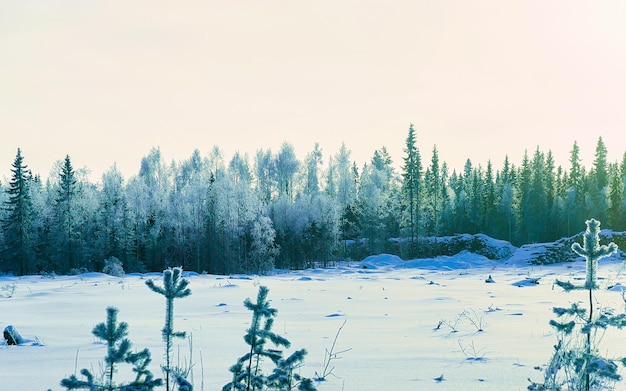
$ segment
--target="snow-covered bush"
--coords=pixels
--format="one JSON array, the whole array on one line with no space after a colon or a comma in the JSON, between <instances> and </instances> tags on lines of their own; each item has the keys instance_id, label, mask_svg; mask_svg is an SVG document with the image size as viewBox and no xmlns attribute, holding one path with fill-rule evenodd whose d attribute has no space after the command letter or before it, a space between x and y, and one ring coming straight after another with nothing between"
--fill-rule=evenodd
<instances>
[{"instance_id":1,"label":"snow-covered bush","mask_svg":"<svg viewBox=\"0 0 626 391\"><path fill-rule=\"evenodd\" d=\"M70 275L75 276L88 273L90 272L89 269L88 269L84 267L81 267L77 268L73 268L67 273Z\"/></svg>"},{"instance_id":2,"label":"snow-covered bush","mask_svg":"<svg viewBox=\"0 0 626 391\"><path fill-rule=\"evenodd\" d=\"M125 275L125 271L124 271L122 263L117 257L111 256L105 260L105 265L102 270L103 273L116 277L121 277Z\"/></svg>"}]
</instances>

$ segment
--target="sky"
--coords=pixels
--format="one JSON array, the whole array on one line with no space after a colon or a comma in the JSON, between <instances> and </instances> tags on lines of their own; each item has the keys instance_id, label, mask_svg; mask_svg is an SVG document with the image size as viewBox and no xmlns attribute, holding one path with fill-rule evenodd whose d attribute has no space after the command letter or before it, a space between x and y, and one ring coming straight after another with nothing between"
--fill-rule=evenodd
<instances>
[{"instance_id":1,"label":"sky","mask_svg":"<svg viewBox=\"0 0 626 391\"><path fill-rule=\"evenodd\" d=\"M52 0L0 1L0 178L8 177L18 147L31 171L47 178L55 162L69 155L75 168L88 168L94 181L115 164L127 179L138 173L141 159L157 146L166 161L187 159L196 148L205 157L214 146L220 147L227 162L235 151L253 156L259 148L277 152L285 141L292 144L300 160L319 143L325 164L344 142L358 166L370 160L375 150L386 147L397 167L401 166L409 124L414 123L424 163L429 164L433 147L452 170L460 171L467 159L484 167L489 159L498 170L507 156L518 165L525 151L552 151L557 163L567 169L573 142L579 143L583 165L591 167L598 137L607 144L609 161L619 161L626 150L626 23L626 3L619 1L413 1L320 0L308 1L139 0L135 1Z\"/></svg>"}]
</instances>

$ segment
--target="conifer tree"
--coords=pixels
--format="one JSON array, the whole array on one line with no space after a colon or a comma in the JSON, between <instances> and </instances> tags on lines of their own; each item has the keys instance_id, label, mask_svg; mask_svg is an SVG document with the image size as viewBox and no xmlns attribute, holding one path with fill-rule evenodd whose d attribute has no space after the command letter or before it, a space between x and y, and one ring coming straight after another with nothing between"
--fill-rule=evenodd
<instances>
[{"instance_id":1,"label":"conifer tree","mask_svg":"<svg viewBox=\"0 0 626 391\"><path fill-rule=\"evenodd\" d=\"M289 348L291 344L288 340L272 331L274 320L277 314L277 309L270 307L270 303L267 298L269 290L266 286L260 286L255 304L249 298L244 301L244 306L252 312L252 319L250 327L244 337L245 342L249 345L249 351L238 359L236 363L229 369L233 376L232 381L223 387L223 391L243 390L247 391L276 390L287 390L314 391L315 389L310 379L302 377L294 372L302 363L307 352L303 349L296 352L286 359L282 359L282 352L280 348ZM269 359L276 367L270 376L264 373L262 363L264 359ZM272 343L277 349L266 348L268 341Z\"/></svg>"},{"instance_id":2,"label":"conifer tree","mask_svg":"<svg viewBox=\"0 0 626 391\"><path fill-rule=\"evenodd\" d=\"M29 268L29 262L32 257L33 248L32 243L31 232L33 208L30 186L31 174L24 162L19 147L11 170L12 176L7 190L8 198L5 205L7 215L3 222L3 226L7 248L3 252L7 259L15 259L17 262L17 267L20 275L24 275Z\"/></svg>"},{"instance_id":3,"label":"conifer tree","mask_svg":"<svg viewBox=\"0 0 626 391\"><path fill-rule=\"evenodd\" d=\"M66 156L61 167L61 172L59 175L59 187L57 191L56 205L57 209L57 222L60 236L59 241L60 247L64 250L62 253L67 259L67 271L75 268L76 264L74 244L76 234L75 229L74 203L77 192L77 182L74 169L71 163L69 155Z\"/></svg>"},{"instance_id":4,"label":"conifer tree","mask_svg":"<svg viewBox=\"0 0 626 391\"><path fill-rule=\"evenodd\" d=\"M599 242L600 222L594 219L586 220L587 228L583 237L583 246L575 242L572 246L572 251L585 258L586 264L585 284L581 285L556 280L556 284L568 292L579 290L588 290L588 305L586 309L577 302L572 303L569 308L559 307L553 308L553 313L561 320L551 320L550 325L557 331L558 339L553 355L545 371L543 384L531 383L528 390L582 390L601 389L608 382L621 380L615 360L603 357L598 346L603 333L608 327L622 328L626 326L626 313L615 314L612 308L601 308L598 312L594 308L593 292L599 288L597 283L598 261L615 253L617 249L616 243L601 246ZM626 357L620 360L626 366Z\"/></svg>"},{"instance_id":5,"label":"conifer tree","mask_svg":"<svg viewBox=\"0 0 626 391\"><path fill-rule=\"evenodd\" d=\"M88 369L82 369L81 373L87 380L80 380L74 375L62 380L60 384L68 390L85 389L92 391L150 391L163 384L161 379L154 379L152 374L147 368L151 361L150 353L147 348L137 353L131 351L132 344L128 338L128 324L125 322L117 323L118 308L108 306L106 323L97 324L92 331L93 335L107 342L107 354L105 358L106 368L103 383L96 381L94 376ZM113 380L117 365L124 363L131 364L136 375L135 379L127 384L116 384Z\"/></svg>"},{"instance_id":6,"label":"conifer tree","mask_svg":"<svg viewBox=\"0 0 626 391\"><path fill-rule=\"evenodd\" d=\"M621 171L617 164L611 166L610 175L610 183L609 185L610 189L608 197L609 199L609 227L617 230L623 228L624 218L624 207L623 203L624 197L624 185Z\"/></svg>"},{"instance_id":7,"label":"conifer tree","mask_svg":"<svg viewBox=\"0 0 626 391\"><path fill-rule=\"evenodd\" d=\"M172 367L172 356L173 338L185 338L185 332L174 332L174 299L187 297L191 294L191 290L187 287L190 281L182 277L182 268L176 267L167 269L163 271L163 287L157 286L152 279L146 280L146 285L153 291L164 296L166 300L165 320L165 324L162 330L162 336L165 343L165 356L166 362L163 368L166 378L165 382L167 391L170 391L170 373L177 376L181 375Z\"/></svg>"},{"instance_id":8,"label":"conifer tree","mask_svg":"<svg viewBox=\"0 0 626 391\"><path fill-rule=\"evenodd\" d=\"M416 134L412 123L410 125L406 142L403 172L403 187L404 203L407 209L407 217L409 229L409 236L412 242L417 238L419 239L419 211L421 202L421 192L422 170L421 158L419 150L416 145ZM412 252L411 256L416 255ZM414 248L410 249L413 252Z\"/></svg>"}]
</instances>

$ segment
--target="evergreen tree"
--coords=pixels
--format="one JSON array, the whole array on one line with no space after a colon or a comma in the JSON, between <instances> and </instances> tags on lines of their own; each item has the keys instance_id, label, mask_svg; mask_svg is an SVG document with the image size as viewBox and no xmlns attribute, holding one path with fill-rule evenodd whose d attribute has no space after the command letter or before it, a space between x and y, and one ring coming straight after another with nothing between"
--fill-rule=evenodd
<instances>
[{"instance_id":1,"label":"evergreen tree","mask_svg":"<svg viewBox=\"0 0 626 391\"><path fill-rule=\"evenodd\" d=\"M593 167L589 176L587 205L589 213L602 221L606 221L609 207L607 196L608 191L609 175L607 159L607 149L601 137L598 140L595 152L595 158L593 162Z\"/></svg>"},{"instance_id":2,"label":"evergreen tree","mask_svg":"<svg viewBox=\"0 0 626 391\"><path fill-rule=\"evenodd\" d=\"M442 191L441 182L441 174L438 151L436 146L434 146L432 151L431 164L428 169L428 180L424 177L426 185L426 202L430 211L431 223L427 225L431 227L431 232L434 236L438 236L440 232L440 226L441 224L440 219L441 189Z\"/></svg>"},{"instance_id":3,"label":"evergreen tree","mask_svg":"<svg viewBox=\"0 0 626 391\"><path fill-rule=\"evenodd\" d=\"M8 271L17 270L21 276L25 274L30 270L30 264L33 257L32 230L32 217L34 212L31 197L30 183L32 179L32 175L28 168L24 163L19 147L11 169L12 175L9 185L6 191L8 199L5 203L6 216L3 220L3 227L6 247L2 252L6 259L11 259L15 260L13 265L7 265Z\"/></svg>"},{"instance_id":4,"label":"evergreen tree","mask_svg":"<svg viewBox=\"0 0 626 391\"><path fill-rule=\"evenodd\" d=\"M529 233L528 242L543 242L547 240L546 233L546 216L549 211L547 197L545 160L544 155L540 150L538 146L532 160L530 191L528 195L528 208L524 211L525 221L528 225L527 230Z\"/></svg>"},{"instance_id":5,"label":"evergreen tree","mask_svg":"<svg viewBox=\"0 0 626 391\"><path fill-rule=\"evenodd\" d=\"M174 299L187 297L191 294L191 290L187 287L190 281L182 277L182 268L176 267L167 269L163 271L163 286L157 286L152 279L146 280L146 285L153 291L164 296L166 300L165 319L165 324L162 330L162 336L165 343L165 354L166 362L163 368L166 378L165 383L167 391L170 391L170 376L177 377L181 376L180 369L172 367L172 358L173 338L185 338L185 332L178 332L174 331Z\"/></svg>"},{"instance_id":6,"label":"evergreen tree","mask_svg":"<svg viewBox=\"0 0 626 391\"><path fill-rule=\"evenodd\" d=\"M593 173L595 185L598 189L604 189L608 184L609 179L608 174L607 149L602 137L599 137L596 146L593 164Z\"/></svg>"},{"instance_id":7,"label":"evergreen tree","mask_svg":"<svg viewBox=\"0 0 626 391\"><path fill-rule=\"evenodd\" d=\"M59 179L56 202L56 223L59 230L59 246L62 250L60 254L68 261L65 270L72 270L77 266L76 247L76 240L77 234L75 205L77 193L78 192L76 174L72 165L69 155L66 155L61 167L61 171L59 174Z\"/></svg>"},{"instance_id":8,"label":"evergreen tree","mask_svg":"<svg viewBox=\"0 0 626 391\"><path fill-rule=\"evenodd\" d=\"M614 230L619 231L623 230L625 221L624 216L623 202L624 198L624 183L620 168L617 164L611 166L610 170L609 197L609 208L608 212L609 222L609 226Z\"/></svg>"},{"instance_id":9,"label":"evergreen tree","mask_svg":"<svg viewBox=\"0 0 626 391\"><path fill-rule=\"evenodd\" d=\"M484 218L482 226L483 227L482 231L489 235L494 236L497 234L494 226L494 219L496 203L496 193L495 180L491 161L489 160L487 164L487 169L485 173L482 195L483 201L484 213L483 211Z\"/></svg>"},{"instance_id":10,"label":"evergreen tree","mask_svg":"<svg viewBox=\"0 0 626 391\"><path fill-rule=\"evenodd\" d=\"M74 375L62 380L60 384L68 390L85 389L92 391L111 391L115 390L126 391L150 391L163 384L161 379L154 379L153 375L147 368L152 360L148 348L134 354L131 350L132 345L128 337L128 324L125 322L117 323L118 308L112 307L107 307L107 322L96 325L92 331L94 336L106 342L107 346L106 364L103 383L96 382L92 373L86 369L82 369L81 373L87 380L80 380ZM135 380L127 384L115 384L114 379L117 365L127 363L133 365L133 370L136 374Z\"/></svg>"},{"instance_id":11,"label":"evergreen tree","mask_svg":"<svg viewBox=\"0 0 626 391\"><path fill-rule=\"evenodd\" d=\"M303 349L296 352L284 360L281 348L289 348L291 344L287 339L273 332L272 328L278 311L270 306L270 302L267 298L269 290L266 286L260 286L255 304L249 298L244 301L245 307L252 312L252 319L244 339L250 350L238 359L236 363L229 369L233 376L232 380L221 389L225 391L244 390L249 391L260 390L289 390L314 391L315 389L310 379L301 377L293 371L301 365L307 352ZM268 359L273 363L275 368L269 376L264 370L263 361ZM276 348L267 348L268 343L272 344Z\"/></svg>"},{"instance_id":12,"label":"evergreen tree","mask_svg":"<svg viewBox=\"0 0 626 391\"><path fill-rule=\"evenodd\" d=\"M510 243L513 239L513 233L515 221L514 202L515 197L514 192L514 174L515 168L510 164L508 156L505 156L502 170L496 176L496 182L495 186L496 196L496 202L494 218L495 232L498 232L495 236L509 241Z\"/></svg>"},{"instance_id":13,"label":"evergreen tree","mask_svg":"<svg viewBox=\"0 0 626 391\"><path fill-rule=\"evenodd\" d=\"M575 302L569 308L559 307L552 308L554 313L560 320L551 320L550 325L557 331L558 339L552 358L545 371L544 384L531 383L528 390L578 390L605 389L606 383L621 380L616 362L612 359L603 357L598 346L605 331L608 327L622 328L626 326L626 313L615 314L612 308L602 308L598 311L594 308L595 300L592 292L600 288L597 283L598 261L617 252L617 246L613 243L606 245L600 245L600 223L594 219L586 220L587 228L583 237L583 246L576 242L572 246L572 251L585 258L586 264L585 284L581 285L556 280L556 284L568 292L579 290L588 290L588 305L586 309ZM622 359L622 364L626 365L626 359Z\"/></svg>"},{"instance_id":14,"label":"evergreen tree","mask_svg":"<svg viewBox=\"0 0 626 391\"><path fill-rule=\"evenodd\" d=\"M518 239L524 243L529 243L531 238L533 226L529 222L531 206L531 201L532 167L526 150L523 157L522 165L519 170L519 174L516 185L516 200L519 224L518 229Z\"/></svg>"},{"instance_id":15,"label":"evergreen tree","mask_svg":"<svg viewBox=\"0 0 626 391\"><path fill-rule=\"evenodd\" d=\"M568 177L567 216L567 237L573 234L571 227L582 225L584 218L587 214L586 195L585 189L587 180L584 168L581 163L580 154L580 149L576 141L574 143L570 155L570 168Z\"/></svg>"},{"instance_id":16,"label":"evergreen tree","mask_svg":"<svg viewBox=\"0 0 626 391\"><path fill-rule=\"evenodd\" d=\"M416 144L416 136L413 124L410 125L404 151L405 153L402 177L403 177L403 183L402 190L404 203L406 210L406 219L409 231L408 235L412 242L412 246L410 256L416 255L415 240L419 238L419 227L420 223L419 216L419 211L421 204L421 190L422 172L421 157Z\"/></svg>"}]
</instances>

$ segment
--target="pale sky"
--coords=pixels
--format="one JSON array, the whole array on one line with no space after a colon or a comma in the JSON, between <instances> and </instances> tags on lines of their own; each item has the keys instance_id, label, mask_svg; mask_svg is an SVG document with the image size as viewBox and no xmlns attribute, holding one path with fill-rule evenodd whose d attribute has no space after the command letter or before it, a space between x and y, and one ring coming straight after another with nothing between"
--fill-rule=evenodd
<instances>
[{"instance_id":1,"label":"pale sky","mask_svg":"<svg viewBox=\"0 0 626 391\"><path fill-rule=\"evenodd\" d=\"M70 155L75 168L89 167L95 182L115 163L127 179L138 172L141 158L153 147L159 147L166 161L187 159L197 147L204 157L215 144L222 149L227 161L236 150L253 156L259 147L277 152L283 142L292 143L300 160L319 142L326 163L344 141L359 165L369 160L375 150L385 146L400 167L409 123L414 123L425 166L429 164L433 145L452 169L461 170L466 159L484 166L489 158L499 170L506 154L518 165L525 150L552 150L558 164L568 168L569 152L575 140L580 144L584 166L591 167L598 136L606 141L610 161L620 161L626 145L626 1L457 1L231 0L139 1L39 0L20 1L0 0L0 178L8 176L18 146L31 170L46 178L55 161Z\"/></svg>"}]
</instances>

